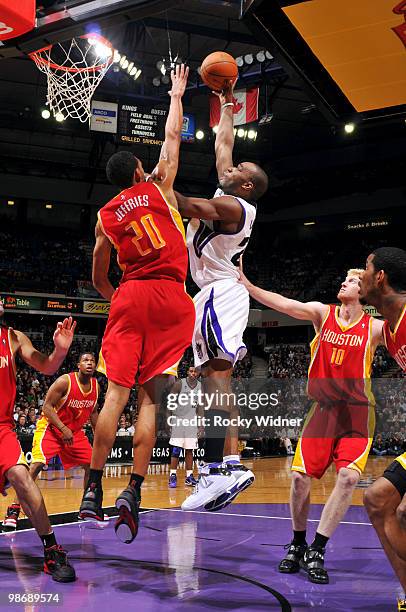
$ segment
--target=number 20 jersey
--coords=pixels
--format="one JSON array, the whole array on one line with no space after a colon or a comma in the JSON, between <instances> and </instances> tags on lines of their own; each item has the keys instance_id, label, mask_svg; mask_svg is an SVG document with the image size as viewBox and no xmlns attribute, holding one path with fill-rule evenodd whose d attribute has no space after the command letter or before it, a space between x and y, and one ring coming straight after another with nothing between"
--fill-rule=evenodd
<instances>
[{"instance_id":1,"label":"number 20 jersey","mask_svg":"<svg viewBox=\"0 0 406 612\"><path fill-rule=\"evenodd\" d=\"M117 250L117 262L123 272L121 283L130 280L172 280L184 283L186 279L188 261L183 222L178 210L169 204L159 186L152 182L141 182L123 191L111 200L99 211L98 216L101 229Z\"/></svg>"},{"instance_id":2,"label":"number 20 jersey","mask_svg":"<svg viewBox=\"0 0 406 612\"><path fill-rule=\"evenodd\" d=\"M189 225L187 231L187 243L189 252L190 266L191 273L194 281L200 289L216 281L233 278L238 282L239 276L238 266L240 257L248 243L256 216L256 206L240 198L236 198L241 206L243 218L240 231L233 233L222 232L216 228L217 222L201 220L197 228L192 221ZM226 195L220 188L215 191L214 198Z\"/></svg>"},{"instance_id":3,"label":"number 20 jersey","mask_svg":"<svg viewBox=\"0 0 406 612\"><path fill-rule=\"evenodd\" d=\"M373 355L371 350L372 330L372 317L364 313L352 325L343 326L339 320L339 306L329 305L329 309L319 331L311 343L311 360L308 373L308 393L311 398L322 404L333 404L339 402L345 402L351 404L374 404L374 399L370 389L370 381Z\"/></svg>"}]
</instances>

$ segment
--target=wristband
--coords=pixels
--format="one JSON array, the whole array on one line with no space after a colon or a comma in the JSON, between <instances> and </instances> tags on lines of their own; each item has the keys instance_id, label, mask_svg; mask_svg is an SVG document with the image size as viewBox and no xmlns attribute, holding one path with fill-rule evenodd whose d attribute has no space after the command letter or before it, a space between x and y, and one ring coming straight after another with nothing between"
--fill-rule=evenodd
<instances>
[{"instance_id":1,"label":"wristband","mask_svg":"<svg viewBox=\"0 0 406 612\"><path fill-rule=\"evenodd\" d=\"M230 106L234 106L234 103L232 102L227 102L229 103L224 103L221 107L222 110L227 107Z\"/></svg>"}]
</instances>

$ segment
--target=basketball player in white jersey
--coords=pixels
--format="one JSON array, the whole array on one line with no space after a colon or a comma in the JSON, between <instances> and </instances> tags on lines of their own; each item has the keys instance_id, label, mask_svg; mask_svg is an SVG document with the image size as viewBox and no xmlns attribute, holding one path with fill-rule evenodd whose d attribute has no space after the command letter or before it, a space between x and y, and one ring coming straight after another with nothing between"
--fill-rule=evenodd
<instances>
[{"instance_id":1,"label":"basketball player in white jersey","mask_svg":"<svg viewBox=\"0 0 406 612\"><path fill-rule=\"evenodd\" d=\"M221 105L221 116L215 141L216 164L219 186L212 199L188 198L176 193L180 213L185 217L192 218L187 231L187 240L192 278L200 289L194 299L196 311L196 321L193 340L194 365L201 368L204 392L217 399L204 414L210 424L206 428L205 465L201 467L199 483L194 493L181 505L183 510L194 510L201 507L213 511L224 507L241 491L254 481L254 474L240 464L238 452L238 431L236 427L230 430L225 449L227 426L223 424L216 425L237 412L226 400L219 400L219 396L231 393L231 378L234 364L247 353L243 338L249 315L249 293L239 282L238 262L249 241L256 215L256 201L266 193L268 186L268 178L264 171L254 163L244 162L234 166L232 157L234 142L233 115L233 83L219 94Z\"/></svg>"},{"instance_id":2,"label":"basketball player in white jersey","mask_svg":"<svg viewBox=\"0 0 406 612\"><path fill-rule=\"evenodd\" d=\"M172 447L171 458L170 474L168 486L174 489L177 485L177 468L182 449L184 450L185 458L185 466L186 472L185 485L190 486L196 485L197 483L193 476L193 451L198 448L198 427L193 422L197 416L198 398L202 393L201 383L198 379L199 375L195 367L191 366L188 370L187 377L176 381L171 390L171 396L177 395L177 406L172 414L175 419L182 419L181 423L177 423L172 427L171 436L169 443Z\"/></svg>"}]
</instances>

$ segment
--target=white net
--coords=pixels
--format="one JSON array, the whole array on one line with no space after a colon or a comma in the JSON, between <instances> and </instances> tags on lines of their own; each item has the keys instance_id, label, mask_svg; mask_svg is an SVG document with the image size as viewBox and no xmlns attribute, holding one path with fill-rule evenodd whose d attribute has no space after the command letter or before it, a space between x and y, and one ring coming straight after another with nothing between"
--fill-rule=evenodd
<instances>
[{"instance_id":1,"label":"white net","mask_svg":"<svg viewBox=\"0 0 406 612\"><path fill-rule=\"evenodd\" d=\"M50 46L30 54L39 69L46 74L48 86L47 97L47 104L55 117L60 119L70 117L84 122L88 120L91 115L91 99L96 89L112 64L114 50L107 40L99 36L88 35Z\"/></svg>"}]
</instances>

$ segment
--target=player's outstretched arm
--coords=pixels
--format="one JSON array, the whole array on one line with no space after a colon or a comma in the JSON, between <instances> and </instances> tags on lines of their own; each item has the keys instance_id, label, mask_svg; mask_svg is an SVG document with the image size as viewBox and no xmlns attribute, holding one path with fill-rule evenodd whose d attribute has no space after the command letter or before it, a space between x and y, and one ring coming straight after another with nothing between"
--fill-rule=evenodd
<instances>
[{"instance_id":1,"label":"player's outstretched arm","mask_svg":"<svg viewBox=\"0 0 406 612\"><path fill-rule=\"evenodd\" d=\"M242 209L238 201L233 196L225 196L209 199L191 197L187 197L175 191L179 211L183 217L227 222L234 223L239 223L241 219Z\"/></svg>"},{"instance_id":2,"label":"player's outstretched arm","mask_svg":"<svg viewBox=\"0 0 406 612\"><path fill-rule=\"evenodd\" d=\"M215 144L216 164L217 172L219 179L225 171L233 165L234 130L233 123L234 110L233 93L235 82L230 81L227 87L218 95L220 99L220 119L216 136Z\"/></svg>"},{"instance_id":3,"label":"player's outstretched arm","mask_svg":"<svg viewBox=\"0 0 406 612\"><path fill-rule=\"evenodd\" d=\"M182 126L183 122L183 111L182 98L184 94L188 78L189 68L183 65L177 65L175 71L171 71L172 86L169 94L171 98L169 110L165 127L165 139L163 143L157 168L153 172L151 176L152 180L159 182L164 189L172 189L178 168Z\"/></svg>"},{"instance_id":4,"label":"player's outstretched arm","mask_svg":"<svg viewBox=\"0 0 406 612\"><path fill-rule=\"evenodd\" d=\"M69 379L68 375L63 375L56 380L51 386L48 391L42 409L44 415L52 425L58 429L62 434L64 442L70 444L73 438L73 433L61 420L58 416L56 409L61 399L68 393L69 387Z\"/></svg>"},{"instance_id":5,"label":"player's outstretched arm","mask_svg":"<svg viewBox=\"0 0 406 612\"><path fill-rule=\"evenodd\" d=\"M115 290L109 280L108 275L110 263L111 251L112 246L110 241L104 233L99 222L96 223L95 233L96 241L93 253L92 272L92 281L95 288L106 300L110 302Z\"/></svg>"},{"instance_id":6,"label":"player's outstretched arm","mask_svg":"<svg viewBox=\"0 0 406 612\"><path fill-rule=\"evenodd\" d=\"M243 273L242 269L240 269L240 282L245 285L252 297L259 302L273 309L297 319L304 320L310 320L316 329L320 328L322 323L328 312L328 306L319 302L301 302L293 299L287 298L279 294L262 289L252 284Z\"/></svg>"},{"instance_id":7,"label":"player's outstretched arm","mask_svg":"<svg viewBox=\"0 0 406 612\"><path fill-rule=\"evenodd\" d=\"M23 361L38 371L46 375L52 375L57 371L64 360L67 353L72 343L74 333L76 326L76 322L73 322L72 317L65 318L63 322L59 322L53 336L55 349L49 356L37 350L32 344L30 339L20 331L12 330L12 338L13 350L19 354Z\"/></svg>"}]
</instances>

